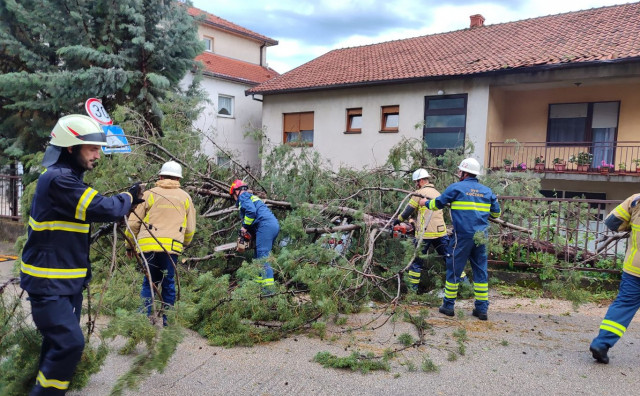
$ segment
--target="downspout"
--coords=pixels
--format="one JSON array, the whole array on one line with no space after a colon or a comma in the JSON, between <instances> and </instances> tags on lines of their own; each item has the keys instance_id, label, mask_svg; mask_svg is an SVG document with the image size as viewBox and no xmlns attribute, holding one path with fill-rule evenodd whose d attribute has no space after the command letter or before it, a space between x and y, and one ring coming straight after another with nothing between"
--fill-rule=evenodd
<instances>
[{"instance_id":1,"label":"downspout","mask_svg":"<svg viewBox=\"0 0 640 396\"><path fill-rule=\"evenodd\" d=\"M264 67L263 60L263 49L266 45L266 42L264 42L260 47L260 66Z\"/></svg>"}]
</instances>

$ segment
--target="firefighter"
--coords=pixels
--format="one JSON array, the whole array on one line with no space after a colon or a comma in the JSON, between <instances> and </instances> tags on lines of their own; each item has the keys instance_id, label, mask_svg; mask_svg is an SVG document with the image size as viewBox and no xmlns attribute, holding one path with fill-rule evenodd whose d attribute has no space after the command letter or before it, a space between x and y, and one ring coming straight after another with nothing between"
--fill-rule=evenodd
<instances>
[{"instance_id":1,"label":"firefighter","mask_svg":"<svg viewBox=\"0 0 640 396\"><path fill-rule=\"evenodd\" d=\"M254 256L255 259L263 259L263 269L257 280L263 287L265 292L270 293L275 284L273 269L266 259L269 255L272 249L273 244L279 233L280 227L277 220L271 211L260 198L254 195L248 190L248 186L241 180L236 180L231 184L229 193L236 201L242 221L242 225L239 233L243 235L248 232L255 241L256 246Z\"/></svg>"},{"instance_id":2,"label":"firefighter","mask_svg":"<svg viewBox=\"0 0 640 396\"><path fill-rule=\"evenodd\" d=\"M487 253L485 244L476 245L474 235L479 232L487 234L489 216L497 219L500 215L500 207L496 197L490 188L479 183L477 176L481 174L480 162L473 158L467 158L462 161L458 168L459 181L446 188L442 195L434 199L421 199L420 204L425 206L431 210L443 209L446 205L450 205L453 229L453 233L450 243L451 256L447 262L445 293L439 312L449 316L454 316L454 307L462 272L468 259L470 261L473 275L473 282L475 298L475 307L471 314L482 320L488 320L488 292Z\"/></svg>"},{"instance_id":3,"label":"firefighter","mask_svg":"<svg viewBox=\"0 0 640 396\"><path fill-rule=\"evenodd\" d=\"M101 146L106 146L106 136L101 127L95 120L83 115L69 115L59 119L51 132L51 141L45 152L42 164L45 168L38 180L30 211L28 226L28 238L21 256L21 287L28 293L34 322L43 337L39 369L31 395L64 395L84 350L84 337L79 323L81 314L83 288L89 283L91 276L91 266L89 260L90 223L114 221L126 215L132 206L140 201L140 184L136 183L126 192L110 197L103 196L83 182L84 172L93 169L100 156Z\"/></svg>"},{"instance_id":4,"label":"firefighter","mask_svg":"<svg viewBox=\"0 0 640 396\"><path fill-rule=\"evenodd\" d=\"M396 225L406 220L417 210L417 226L415 229L416 244L422 238L422 254L426 255L431 245L445 261L450 255L449 245L449 241L442 211L432 211L424 206L419 206L420 197L413 195L409 202L402 213L394 220L393 224ZM416 183L417 190L414 192L431 199L438 197L440 194L429 180L430 176L427 170L421 168L415 171L412 176L412 180ZM411 264L408 271L408 287L410 290L417 291L420 282L420 278L423 267L423 260L417 257Z\"/></svg>"},{"instance_id":5,"label":"firefighter","mask_svg":"<svg viewBox=\"0 0 640 396\"><path fill-rule=\"evenodd\" d=\"M608 350L622 337L640 306L640 256L636 253L640 242L640 194L634 194L619 205L605 218L605 224L611 231L631 231L625 259L623 265L623 271L617 297L610 306L601 324L598 336L591 342L590 349L593 357L598 363L609 364Z\"/></svg>"},{"instance_id":6,"label":"firefighter","mask_svg":"<svg viewBox=\"0 0 640 396\"><path fill-rule=\"evenodd\" d=\"M132 257L135 246L133 242L133 235L136 235L140 253L144 255L148 264L152 281L156 288L161 284L161 293L164 311L175 304L175 267L178 255L183 251L183 246L188 246L191 242L195 233L196 223L195 209L190 195L180 188L180 180L183 176L181 165L174 161L168 161L162 165L155 187L144 192L143 198L144 202L136 207L135 211L129 216L129 225L133 234L126 230L128 247L127 256ZM145 312L151 317L153 303L149 278L145 275L142 282L141 295ZM163 325L167 326L167 316L163 314Z\"/></svg>"}]
</instances>

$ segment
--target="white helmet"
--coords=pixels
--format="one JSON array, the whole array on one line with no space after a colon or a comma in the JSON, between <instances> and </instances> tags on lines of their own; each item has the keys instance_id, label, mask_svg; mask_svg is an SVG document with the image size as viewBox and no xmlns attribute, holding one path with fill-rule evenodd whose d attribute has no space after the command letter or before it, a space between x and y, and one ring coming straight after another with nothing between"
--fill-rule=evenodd
<instances>
[{"instance_id":1,"label":"white helmet","mask_svg":"<svg viewBox=\"0 0 640 396\"><path fill-rule=\"evenodd\" d=\"M174 161L168 161L162 165L159 175L170 176L175 177L182 178L182 168L180 164Z\"/></svg>"},{"instance_id":2,"label":"white helmet","mask_svg":"<svg viewBox=\"0 0 640 396\"><path fill-rule=\"evenodd\" d=\"M429 178L430 176L428 172L425 169L421 168L415 171L412 176L412 180L415 181L426 178Z\"/></svg>"},{"instance_id":3,"label":"white helmet","mask_svg":"<svg viewBox=\"0 0 640 396\"><path fill-rule=\"evenodd\" d=\"M47 148L42 163L44 167L49 166L57 162L61 152L61 148L87 144L93 145L108 146L107 142L106 135L99 123L86 115L73 114L59 118L51 133L51 137L50 144Z\"/></svg>"},{"instance_id":4,"label":"white helmet","mask_svg":"<svg viewBox=\"0 0 640 396\"><path fill-rule=\"evenodd\" d=\"M478 161L474 158L469 157L463 160L460 164L458 168L459 170L475 175L480 175L482 174L481 169L481 167Z\"/></svg>"}]
</instances>

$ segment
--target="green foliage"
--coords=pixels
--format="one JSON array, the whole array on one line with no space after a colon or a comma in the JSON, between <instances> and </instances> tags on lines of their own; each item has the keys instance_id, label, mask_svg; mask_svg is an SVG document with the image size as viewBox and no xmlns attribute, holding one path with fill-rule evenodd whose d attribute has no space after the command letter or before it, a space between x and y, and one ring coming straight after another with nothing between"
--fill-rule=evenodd
<instances>
[{"instance_id":1,"label":"green foliage","mask_svg":"<svg viewBox=\"0 0 640 396\"><path fill-rule=\"evenodd\" d=\"M204 49L197 36L197 25L181 3L156 0L115 2L104 0L85 2L71 2L55 0L11 0L0 3L0 25L3 31L0 62L0 147L4 155L16 157L42 150L51 130L59 116L71 113L84 113L83 104L90 97L101 98L108 111L113 111L117 105L126 105L144 115L150 126L160 132L163 115L162 102L172 92L180 92L178 84L194 64L193 59Z\"/></svg>"},{"instance_id":2,"label":"green foliage","mask_svg":"<svg viewBox=\"0 0 640 396\"><path fill-rule=\"evenodd\" d=\"M365 374L373 370L379 370L390 371L390 364L384 358L380 359L374 358L372 354L364 356L355 351L350 355L346 357L337 357L326 350L315 355L313 360L325 367L348 369L354 371L358 370Z\"/></svg>"},{"instance_id":3,"label":"green foliage","mask_svg":"<svg viewBox=\"0 0 640 396\"><path fill-rule=\"evenodd\" d=\"M155 327L155 334L147 350L136 356L129 371L119 378L113 388L110 394L114 396L122 395L126 389L136 389L140 382L154 371L162 373L183 337L180 327L176 326L170 326L160 330ZM128 326L124 325L121 329L127 331ZM122 319L126 322L132 321L132 319Z\"/></svg>"},{"instance_id":4,"label":"green foliage","mask_svg":"<svg viewBox=\"0 0 640 396\"><path fill-rule=\"evenodd\" d=\"M404 333L399 336L398 337L398 342L404 346L408 346L412 345L415 341L412 335L408 333Z\"/></svg>"},{"instance_id":5,"label":"green foliage","mask_svg":"<svg viewBox=\"0 0 640 396\"><path fill-rule=\"evenodd\" d=\"M125 346L118 352L121 354L129 354L133 352L138 344L145 343L149 349L153 344L156 333L154 326L152 325L146 315L137 313L131 313L120 309L116 311L116 316L109 324L107 328L101 332L102 337L109 338L114 338L119 335L127 338Z\"/></svg>"},{"instance_id":6,"label":"green foliage","mask_svg":"<svg viewBox=\"0 0 640 396\"><path fill-rule=\"evenodd\" d=\"M90 345L85 345L85 346L81 360L78 365L75 373L69 387L70 390L76 390L83 389L89 382L91 375L99 372L109 352L108 346L104 343L100 343L97 347Z\"/></svg>"},{"instance_id":7,"label":"green foliage","mask_svg":"<svg viewBox=\"0 0 640 396\"><path fill-rule=\"evenodd\" d=\"M26 325L27 319L19 298L15 297L8 297L8 293L1 293L0 298L0 374L0 394L10 396L16 396L28 394L34 383L38 368L41 340L40 334L34 327Z\"/></svg>"},{"instance_id":8,"label":"green foliage","mask_svg":"<svg viewBox=\"0 0 640 396\"><path fill-rule=\"evenodd\" d=\"M426 357L423 359L422 366L422 371L425 372L437 372L440 370L439 366L434 363L430 358Z\"/></svg>"},{"instance_id":9,"label":"green foliage","mask_svg":"<svg viewBox=\"0 0 640 396\"><path fill-rule=\"evenodd\" d=\"M460 328L456 330L452 334L454 338L455 338L458 345L458 353L463 357L466 353L466 347L465 342L469 341L468 340L468 337L466 333L466 329L464 328Z\"/></svg>"}]
</instances>

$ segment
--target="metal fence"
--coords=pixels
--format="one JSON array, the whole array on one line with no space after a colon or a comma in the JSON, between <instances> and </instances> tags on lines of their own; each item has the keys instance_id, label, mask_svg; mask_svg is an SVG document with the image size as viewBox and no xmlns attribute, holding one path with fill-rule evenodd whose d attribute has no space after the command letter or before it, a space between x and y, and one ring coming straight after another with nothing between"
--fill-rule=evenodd
<instances>
[{"instance_id":1,"label":"metal fence","mask_svg":"<svg viewBox=\"0 0 640 396\"><path fill-rule=\"evenodd\" d=\"M23 191L22 176L19 175L21 166L12 165L0 168L0 218L16 220L20 220L20 203Z\"/></svg>"},{"instance_id":2,"label":"metal fence","mask_svg":"<svg viewBox=\"0 0 640 396\"><path fill-rule=\"evenodd\" d=\"M622 202L615 200L575 199L551 198L535 198L503 196L498 198L502 208L502 219L531 231L499 230L494 226L491 230L492 237L498 238L504 247L504 253L490 257L490 263L519 267L540 268L544 267L544 262L554 255L558 261L556 267L562 269L574 269L599 272L618 273L623 261L627 243L627 238L614 239L605 250L599 251L605 239L616 234L605 227L604 220L610 210Z\"/></svg>"}]
</instances>

